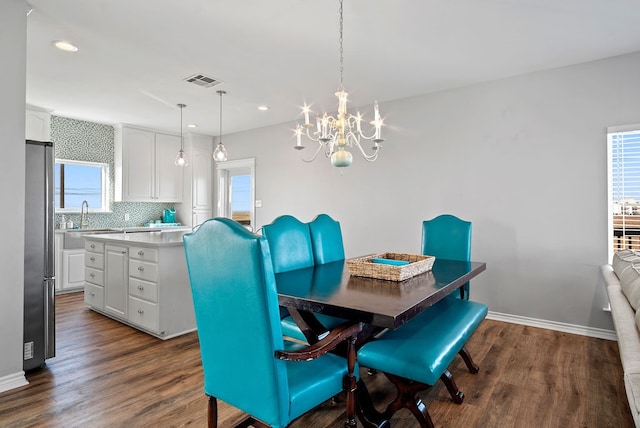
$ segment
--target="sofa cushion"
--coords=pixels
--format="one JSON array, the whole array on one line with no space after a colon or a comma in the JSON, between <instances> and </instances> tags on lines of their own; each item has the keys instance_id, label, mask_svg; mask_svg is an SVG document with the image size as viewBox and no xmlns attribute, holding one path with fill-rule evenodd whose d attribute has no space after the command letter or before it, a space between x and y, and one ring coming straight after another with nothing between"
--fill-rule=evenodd
<instances>
[{"instance_id":1,"label":"sofa cushion","mask_svg":"<svg viewBox=\"0 0 640 428\"><path fill-rule=\"evenodd\" d=\"M620 284L623 292L635 312L640 305L640 258L639 260L634 261L627 267L621 273L617 274L620 280Z\"/></svg>"},{"instance_id":2,"label":"sofa cushion","mask_svg":"<svg viewBox=\"0 0 640 428\"><path fill-rule=\"evenodd\" d=\"M635 261L640 261L640 255L634 251L630 250L620 250L614 254L612 260L612 264L614 272L620 277L621 273L627 268Z\"/></svg>"}]
</instances>

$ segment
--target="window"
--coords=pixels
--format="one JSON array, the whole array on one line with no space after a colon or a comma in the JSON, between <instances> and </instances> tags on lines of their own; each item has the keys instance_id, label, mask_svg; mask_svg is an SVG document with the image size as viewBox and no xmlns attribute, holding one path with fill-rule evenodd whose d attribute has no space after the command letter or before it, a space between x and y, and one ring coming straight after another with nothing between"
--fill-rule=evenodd
<instances>
[{"instance_id":1,"label":"window","mask_svg":"<svg viewBox=\"0 0 640 428\"><path fill-rule=\"evenodd\" d=\"M609 200L610 240L613 244L610 248L610 260L614 252L623 249L640 250L640 125L610 128L608 134Z\"/></svg>"},{"instance_id":2,"label":"window","mask_svg":"<svg viewBox=\"0 0 640 428\"><path fill-rule=\"evenodd\" d=\"M55 204L56 212L76 211L80 211L83 201L87 201L89 208L92 212L104 212L108 211L108 185L109 169L108 164L68 160L56 159L55 166Z\"/></svg>"}]
</instances>

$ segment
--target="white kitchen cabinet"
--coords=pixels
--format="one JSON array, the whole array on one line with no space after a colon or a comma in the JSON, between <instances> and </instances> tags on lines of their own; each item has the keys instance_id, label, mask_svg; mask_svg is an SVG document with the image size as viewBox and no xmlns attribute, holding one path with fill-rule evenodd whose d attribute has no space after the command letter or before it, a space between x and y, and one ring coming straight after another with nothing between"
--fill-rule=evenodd
<instances>
[{"instance_id":1,"label":"white kitchen cabinet","mask_svg":"<svg viewBox=\"0 0 640 428\"><path fill-rule=\"evenodd\" d=\"M50 141L51 117L50 111L31 106L27 106L25 117L25 136L27 140L46 141Z\"/></svg>"},{"instance_id":2,"label":"white kitchen cabinet","mask_svg":"<svg viewBox=\"0 0 640 428\"><path fill-rule=\"evenodd\" d=\"M68 291L80 289L84 286L85 272L85 253L84 249L78 249L74 250L62 250L61 271L61 276L59 277L60 283L59 291Z\"/></svg>"},{"instance_id":3,"label":"white kitchen cabinet","mask_svg":"<svg viewBox=\"0 0 640 428\"><path fill-rule=\"evenodd\" d=\"M84 299L85 303L95 310L104 311L104 243L89 240L85 240L85 259L84 280L85 278Z\"/></svg>"},{"instance_id":4,"label":"white kitchen cabinet","mask_svg":"<svg viewBox=\"0 0 640 428\"><path fill-rule=\"evenodd\" d=\"M116 127L114 151L115 175L115 201L148 202L182 202L183 194L183 182L184 168L175 166L174 161L180 146L180 136L143 129L125 126Z\"/></svg>"},{"instance_id":5,"label":"white kitchen cabinet","mask_svg":"<svg viewBox=\"0 0 640 428\"><path fill-rule=\"evenodd\" d=\"M101 258L94 257L95 266L87 265L91 261L88 244L86 245L87 255L85 262L85 269L92 269L93 277L86 275L90 280L85 281L85 302L94 310L162 339L167 339L195 330L195 320L190 285L182 241L183 232L175 232L95 235L92 243L102 245L104 260L104 287L101 287L97 279ZM89 301L102 298L103 306ZM93 251L101 249L96 246ZM88 292L93 294L87 297Z\"/></svg>"},{"instance_id":6,"label":"white kitchen cabinet","mask_svg":"<svg viewBox=\"0 0 640 428\"><path fill-rule=\"evenodd\" d=\"M128 286L128 273L129 269L128 264L128 248L124 246L114 245L105 245L104 249L104 272L105 276L104 283L104 311L109 314L115 317L125 319L127 318Z\"/></svg>"},{"instance_id":7,"label":"white kitchen cabinet","mask_svg":"<svg viewBox=\"0 0 640 428\"><path fill-rule=\"evenodd\" d=\"M205 135L189 133L185 138L186 142L185 148L189 161L189 166L185 169L184 192L183 204L176 208L179 221L186 225L195 226L200 224L213 216L214 197L213 184L214 164L212 156L213 138Z\"/></svg>"}]
</instances>

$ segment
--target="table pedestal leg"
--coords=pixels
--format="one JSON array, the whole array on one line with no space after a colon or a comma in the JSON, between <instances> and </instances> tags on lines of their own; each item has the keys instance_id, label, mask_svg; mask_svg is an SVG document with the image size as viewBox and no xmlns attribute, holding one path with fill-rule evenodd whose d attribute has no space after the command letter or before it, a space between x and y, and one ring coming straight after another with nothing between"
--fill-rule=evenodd
<instances>
[{"instance_id":1,"label":"table pedestal leg","mask_svg":"<svg viewBox=\"0 0 640 428\"><path fill-rule=\"evenodd\" d=\"M364 383L361 378L357 383L356 398L356 406L358 418L365 428L390 428L390 422L380 413L376 410L372 403L372 400Z\"/></svg>"}]
</instances>

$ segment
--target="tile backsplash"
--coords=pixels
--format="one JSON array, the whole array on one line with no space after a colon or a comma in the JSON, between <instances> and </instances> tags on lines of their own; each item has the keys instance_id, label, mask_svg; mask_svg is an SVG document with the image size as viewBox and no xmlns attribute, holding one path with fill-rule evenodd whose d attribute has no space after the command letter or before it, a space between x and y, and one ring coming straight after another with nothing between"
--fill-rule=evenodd
<instances>
[{"instance_id":1,"label":"tile backsplash","mask_svg":"<svg viewBox=\"0 0 640 428\"><path fill-rule=\"evenodd\" d=\"M147 222L161 219L163 210L174 207L174 203L156 203L114 202L114 130L112 126L51 115L51 140L54 144L55 157L62 159L108 163L110 172L109 183L109 195L110 213L90 213L88 216L89 228L127 227L143 226ZM76 227L80 225L80 214L65 214L66 220L71 219ZM57 228L60 222L61 214L56 214L55 221ZM129 221L124 221L125 214L129 214Z\"/></svg>"}]
</instances>

